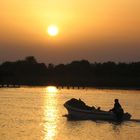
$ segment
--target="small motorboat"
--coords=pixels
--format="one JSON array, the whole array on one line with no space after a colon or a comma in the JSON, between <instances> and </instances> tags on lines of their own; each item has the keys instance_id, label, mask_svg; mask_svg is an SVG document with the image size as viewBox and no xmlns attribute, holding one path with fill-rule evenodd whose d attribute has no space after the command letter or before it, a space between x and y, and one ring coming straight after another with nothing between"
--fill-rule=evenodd
<instances>
[{"instance_id":1,"label":"small motorboat","mask_svg":"<svg viewBox=\"0 0 140 140\"><path fill-rule=\"evenodd\" d=\"M100 108L90 107L86 105L83 101L79 100L73 98L73 99L70 100L64 103L64 107L67 109L68 113L68 117L73 118L71 119L86 120L103 120L114 121L118 121L118 120L115 114L112 112L101 110L100 109ZM124 113L122 118L122 122L124 120L130 120L131 116L129 113Z\"/></svg>"}]
</instances>

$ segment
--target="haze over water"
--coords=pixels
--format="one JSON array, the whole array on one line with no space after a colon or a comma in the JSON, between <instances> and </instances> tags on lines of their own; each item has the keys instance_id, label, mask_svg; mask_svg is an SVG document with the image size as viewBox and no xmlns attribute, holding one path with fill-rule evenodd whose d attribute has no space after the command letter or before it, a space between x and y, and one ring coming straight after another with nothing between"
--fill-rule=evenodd
<instances>
[{"instance_id":1,"label":"haze over water","mask_svg":"<svg viewBox=\"0 0 140 140\"><path fill-rule=\"evenodd\" d=\"M132 119L140 119L140 90L122 90L84 89L73 89L61 89L56 92L48 92L46 87L39 87L37 88L16 88L18 89L10 88L1 88L0 91L0 139L3 140L86 140L120 140L138 140L140 132L140 123L131 121L125 122L118 124L109 122L101 121L68 121L64 115L68 113L63 106L64 102L72 98L80 98L84 101L89 105L95 105L100 107L105 110L109 110L113 106L113 102L114 98L119 98L124 110L132 114Z\"/></svg>"}]
</instances>

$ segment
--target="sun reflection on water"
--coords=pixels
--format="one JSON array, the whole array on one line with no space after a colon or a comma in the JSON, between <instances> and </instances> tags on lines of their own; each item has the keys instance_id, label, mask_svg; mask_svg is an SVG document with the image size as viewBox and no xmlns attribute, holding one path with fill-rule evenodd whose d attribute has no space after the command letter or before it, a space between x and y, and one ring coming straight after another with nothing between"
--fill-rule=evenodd
<instances>
[{"instance_id":1,"label":"sun reflection on water","mask_svg":"<svg viewBox=\"0 0 140 140\"><path fill-rule=\"evenodd\" d=\"M57 104L57 93L58 91L56 87L55 87L50 86L46 88L46 93L48 94L45 94L44 105L44 131L45 133L44 140L54 140L57 134L57 119L58 115Z\"/></svg>"},{"instance_id":2,"label":"sun reflection on water","mask_svg":"<svg viewBox=\"0 0 140 140\"><path fill-rule=\"evenodd\" d=\"M58 89L54 86L49 86L46 88L46 92L49 93L57 93L58 91Z\"/></svg>"}]
</instances>

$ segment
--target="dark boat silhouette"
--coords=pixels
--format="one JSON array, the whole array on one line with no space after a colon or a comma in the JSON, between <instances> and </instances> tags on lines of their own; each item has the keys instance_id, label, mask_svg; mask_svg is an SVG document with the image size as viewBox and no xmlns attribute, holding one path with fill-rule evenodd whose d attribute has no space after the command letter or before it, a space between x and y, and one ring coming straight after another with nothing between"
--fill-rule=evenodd
<instances>
[{"instance_id":1,"label":"dark boat silhouette","mask_svg":"<svg viewBox=\"0 0 140 140\"><path fill-rule=\"evenodd\" d=\"M73 99L70 100L64 103L64 107L67 109L68 113L68 117L73 118L71 119L87 120L102 120L113 121L117 121L117 119L116 115L112 112L104 111L105 110L100 110L100 108L96 109L97 108L87 106L83 101L79 100L73 98ZM128 113L124 113L123 118L122 116L122 121L125 120L130 120L131 116L132 115Z\"/></svg>"}]
</instances>

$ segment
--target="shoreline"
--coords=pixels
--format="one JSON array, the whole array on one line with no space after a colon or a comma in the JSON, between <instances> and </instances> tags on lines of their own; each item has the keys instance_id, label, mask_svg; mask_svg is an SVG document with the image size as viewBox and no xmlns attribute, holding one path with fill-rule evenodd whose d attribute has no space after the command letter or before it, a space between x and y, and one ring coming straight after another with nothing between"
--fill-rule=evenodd
<instances>
[{"instance_id":1,"label":"shoreline","mask_svg":"<svg viewBox=\"0 0 140 140\"><path fill-rule=\"evenodd\" d=\"M59 89L84 89L82 90L87 89L101 89L106 90L104 89L113 90L140 90L140 87L135 87L131 86L133 87L121 86L83 86L85 87L81 86L66 86L68 85L62 86L57 86L55 85L52 84L48 85L24 85L10 86L0 86L0 89L9 88L34 88L43 87L54 86L58 88Z\"/></svg>"}]
</instances>

